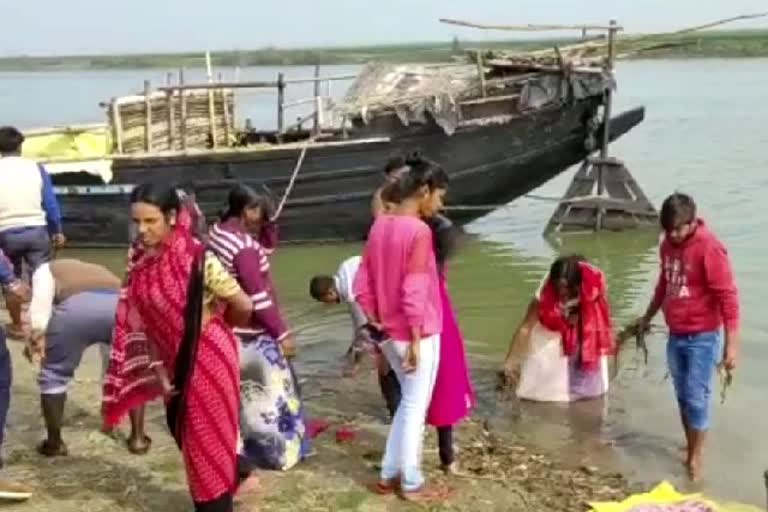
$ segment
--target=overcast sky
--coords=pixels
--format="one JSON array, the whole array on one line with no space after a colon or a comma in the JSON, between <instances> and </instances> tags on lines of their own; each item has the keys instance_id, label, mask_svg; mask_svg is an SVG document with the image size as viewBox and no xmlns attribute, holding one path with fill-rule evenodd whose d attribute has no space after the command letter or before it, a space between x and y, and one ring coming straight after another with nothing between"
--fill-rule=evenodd
<instances>
[{"instance_id":1,"label":"overcast sky","mask_svg":"<svg viewBox=\"0 0 768 512\"><path fill-rule=\"evenodd\" d=\"M642 32L671 29L737 15L768 10L767 0L384 0L380 1L366 0L131 0L126 2L85 0L5 0L1 22L0 55L44 55L250 49L268 46L293 47L369 44L449 40L455 35L461 38L478 40L504 38L504 33L479 31L443 25L437 21L441 16L499 23L601 23L613 16L631 32ZM737 23L732 27L768 27L768 18L747 23Z\"/></svg>"}]
</instances>

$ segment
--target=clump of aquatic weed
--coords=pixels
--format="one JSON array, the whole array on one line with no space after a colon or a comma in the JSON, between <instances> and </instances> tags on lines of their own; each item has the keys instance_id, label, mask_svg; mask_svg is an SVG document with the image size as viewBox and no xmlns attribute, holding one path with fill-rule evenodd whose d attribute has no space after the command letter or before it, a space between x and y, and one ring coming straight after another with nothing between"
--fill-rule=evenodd
<instances>
[{"instance_id":1,"label":"clump of aquatic weed","mask_svg":"<svg viewBox=\"0 0 768 512\"><path fill-rule=\"evenodd\" d=\"M473 421L462 436L463 441L460 455L461 467L464 473L460 478L495 483L518 496L524 510L562 512L589 510L588 502L622 500L629 492L629 484L620 473L605 472L593 467L569 467L544 455L536 453L512 439L504 439Z\"/></svg>"}]
</instances>

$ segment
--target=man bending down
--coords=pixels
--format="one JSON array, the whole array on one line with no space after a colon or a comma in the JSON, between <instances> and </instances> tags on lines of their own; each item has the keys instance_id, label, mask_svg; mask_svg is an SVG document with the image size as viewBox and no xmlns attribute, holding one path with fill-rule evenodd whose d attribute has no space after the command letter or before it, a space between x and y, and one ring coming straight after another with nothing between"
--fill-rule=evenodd
<instances>
[{"instance_id":1,"label":"man bending down","mask_svg":"<svg viewBox=\"0 0 768 512\"><path fill-rule=\"evenodd\" d=\"M315 276L310 283L310 294L315 300L329 304L339 304L343 303L347 305L354 329L352 342L347 353L348 365L344 373L351 376L356 372L363 355L370 350L376 354L376 361L381 391L386 403L391 417L393 417L400 400L400 387L395 372L389 366L387 362L369 338L376 335L369 330L367 318L358 303L355 301L352 286L362 258L356 255L344 261L334 276L322 275Z\"/></svg>"},{"instance_id":2,"label":"man bending down","mask_svg":"<svg viewBox=\"0 0 768 512\"><path fill-rule=\"evenodd\" d=\"M72 259L61 259L41 265L32 276L33 288L30 313L32 331L28 341L26 352L30 359L40 363L39 381L42 411L47 431L47 438L37 448L41 454L50 457L67 455L67 448L61 436L61 429L68 385L79 365L84 352L91 344L100 343L106 346L110 344L121 282L119 278L103 266Z\"/></svg>"}]
</instances>

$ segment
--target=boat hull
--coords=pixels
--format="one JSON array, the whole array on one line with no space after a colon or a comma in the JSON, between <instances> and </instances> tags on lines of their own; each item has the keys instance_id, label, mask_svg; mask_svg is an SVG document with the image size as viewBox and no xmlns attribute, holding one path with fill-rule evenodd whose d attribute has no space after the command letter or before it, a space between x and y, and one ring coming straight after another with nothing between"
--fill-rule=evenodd
<instances>
[{"instance_id":1,"label":"boat hull","mask_svg":"<svg viewBox=\"0 0 768 512\"><path fill-rule=\"evenodd\" d=\"M370 224L370 195L381 184L383 164L395 153L418 151L442 164L451 177L448 205L475 206L505 204L531 191L589 155L584 142L588 134L586 123L596 108L596 100L585 100L566 108L537 112L529 116L461 127L450 137L435 125L410 125L388 135L371 127L364 140L350 140L313 145L308 150L280 220L281 240L291 242L346 241L363 239ZM198 201L206 216L213 217L223 208L229 188L237 181L269 189L278 201L282 197L302 149L301 145L262 151L230 151L138 158L114 159L112 187L69 187L59 189L66 235L74 246L117 246L127 244L130 220L128 194L133 185L150 182L194 185ZM611 138L616 139L644 120L644 108L624 112L612 121ZM457 224L465 224L488 213L488 208L465 208L451 212L451 217Z\"/></svg>"}]
</instances>

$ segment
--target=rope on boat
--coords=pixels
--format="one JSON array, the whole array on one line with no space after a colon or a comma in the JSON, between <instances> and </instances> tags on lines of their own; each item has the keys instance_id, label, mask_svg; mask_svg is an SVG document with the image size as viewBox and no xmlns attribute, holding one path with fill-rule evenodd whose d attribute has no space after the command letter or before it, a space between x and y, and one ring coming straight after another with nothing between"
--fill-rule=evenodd
<instances>
[{"instance_id":1,"label":"rope on boat","mask_svg":"<svg viewBox=\"0 0 768 512\"><path fill-rule=\"evenodd\" d=\"M617 202L621 200L607 198L603 196L593 194L568 198L538 195L534 194L525 194L519 197L540 201L551 202L562 204L575 204L581 202L596 200L609 200ZM490 204L484 205L449 205L444 208L447 211L488 211L513 207L512 203L494 205Z\"/></svg>"},{"instance_id":2,"label":"rope on boat","mask_svg":"<svg viewBox=\"0 0 768 512\"><path fill-rule=\"evenodd\" d=\"M502 204L494 205L490 204L482 205L447 205L444 209L447 211L488 211L509 208L513 206L510 202L509 204ZM563 201L563 198L530 194L526 194L520 197L541 201L560 203Z\"/></svg>"},{"instance_id":3,"label":"rope on boat","mask_svg":"<svg viewBox=\"0 0 768 512\"><path fill-rule=\"evenodd\" d=\"M294 186L295 181L302 166L308 149L308 146L312 139L310 139L303 145L301 153L297 162L290 180L277 209L271 220L276 221L279 217Z\"/></svg>"}]
</instances>

